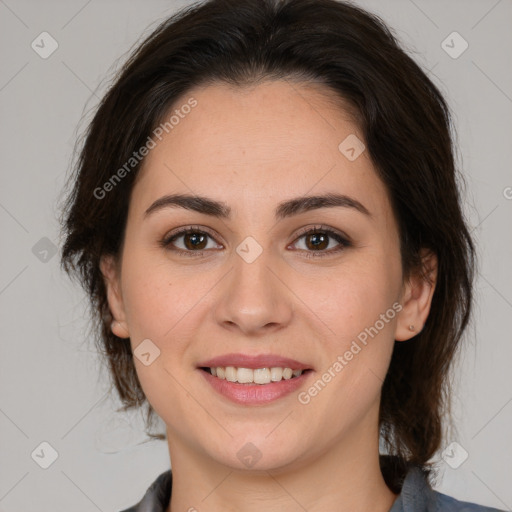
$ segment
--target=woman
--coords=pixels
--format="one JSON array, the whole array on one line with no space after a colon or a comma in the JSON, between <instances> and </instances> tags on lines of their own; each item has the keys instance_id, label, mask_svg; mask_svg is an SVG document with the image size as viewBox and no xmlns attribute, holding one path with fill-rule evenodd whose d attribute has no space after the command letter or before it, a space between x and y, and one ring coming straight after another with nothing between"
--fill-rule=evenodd
<instances>
[{"instance_id":1,"label":"woman","mask_svg":"<svg viewBox=\"0 0 512 512\"><path fill-rule=\"evenodd\" d=\"M136 50L101 103L87 133L64 214L66 241L61 260L66 271L78 273L90 297L114 384L126 408L148 405L148 426L155 412L164 420L172 468L158 477L140 502L128 511L231 510L331 510L342 511L497 510L458 501L431 489L432 459L443 443L442 416L447 407L447 374L470 316L474 265L474 247L461 211L447 105L437 88L401 48L381 20L350 4L331 0L213 0L187 8L163 23Z\"/></svg>"}]
</instances>

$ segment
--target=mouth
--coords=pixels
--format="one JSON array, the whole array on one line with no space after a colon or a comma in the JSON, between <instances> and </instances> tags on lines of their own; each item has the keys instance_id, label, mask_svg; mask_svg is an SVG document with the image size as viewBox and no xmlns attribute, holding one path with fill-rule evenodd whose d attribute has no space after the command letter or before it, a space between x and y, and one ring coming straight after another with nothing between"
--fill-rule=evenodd
<instances>
[{"instance_id":1,"label":"mouth","mask_svg":"<svg viewBox=\"0 0 512 512\"><path fill-rule=\"evenodd\" d=\"M204 377L205 383L211 387L216 393L239 405L249 406L266 405L285 397L295 392L309 381L309 376L315 371L311 366L292 359L271 354L264 354L256 356L251 356L243 354L227 354L200 363L197 368Z\"/></svg>"},{"instance_id":2,"label":"mouth","mask_svg":"<svg viewBox=\"0 0 512 512\"><path fill-rule=\"evenodd\" d=\"M200 370L208 373L212 376L218 379L234 383L245 384L252 385L250 384L264 385L285 380L291 380L301 376L303 374L312 371L311 369L295 369L288 367L274 367L250 368L227 366L215 366L211 367L200 367Z\"/></svg>"}]
</instances>

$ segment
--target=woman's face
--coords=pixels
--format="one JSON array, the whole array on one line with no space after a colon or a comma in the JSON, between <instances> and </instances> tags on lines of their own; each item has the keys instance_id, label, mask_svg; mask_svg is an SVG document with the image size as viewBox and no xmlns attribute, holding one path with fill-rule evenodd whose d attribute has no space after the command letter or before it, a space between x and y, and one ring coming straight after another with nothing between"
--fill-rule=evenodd
<instances>
[{"instance_id":1,"label":"woman's face","mask_svg":"<svg viewBox=\"0 0 512 512\"><path fill-rule=\"evenodd\" d=\"M323 454L370 443L376 449L379 400L395 339L407 339L407 327L419 318L410 304L415 296L408 284L403 284L398 232L385 187L376 174L366 150L357 144L364 139L357 126L314 87L283 81L264 83L251 88L233 88L222 83L192 90L173 106L181 112L179 119L148 154L131 196L119 274L109 274L109 267L102 263L105 275L110 275L109 296L110 309L131 338L136 370L147 399L166 424L170 447L185 448L207 460L236 468L276 469L307 462ZM255 379L268 384L231 382L205 371L203 367L234 367L225 371L230 378ZM187 208L161 200L170 195L190 196ZM286 367L305 370L300 377L282 378ZM198 102L194 108L181 109L192 97ZM222 208L205 205L199 198L222 204ZM337 200L308 200L329 195ZM193 232L179 235L177 231L188 228Z\"/></svg>"}]
</instances>

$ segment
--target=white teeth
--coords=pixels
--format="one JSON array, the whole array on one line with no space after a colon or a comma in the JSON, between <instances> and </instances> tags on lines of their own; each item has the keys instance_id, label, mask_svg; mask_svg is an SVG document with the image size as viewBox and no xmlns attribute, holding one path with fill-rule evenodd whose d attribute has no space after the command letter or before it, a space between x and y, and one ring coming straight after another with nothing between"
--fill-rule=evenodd
<instances>
[{"instance_id":1,"label":"white teeth","mask_svg":"<svg viewBox=\"0 0 512 512\"><path fill-rule=\"evenodd\" d=\"M283 373L283 369L279 367L275 367L271 368L271 379L273 382L282 380Z\"/></svg>"},{"instance_id":2,"label":"white teeth","mask_svg":"<svg viewBox=\"0 0 512 512\"><path fill-rule=\"evenodd\" d=\"M233 367L226 367L225 372L225 379L231 382L236 382L237 378L237 370Z\"/></svg>"},{"instance_id":3,"label":"white teeth","mask_svg":"<svg viewBox=\"0 0 512 512\"><path fill-rule=\"evenodd\" d=\"M263 368L261 369L256 369L253 371L254 377L253 381L257 384L267 384L271 382L271 377L270 370L267 368Z\"/></svg>"},{"instance_id":4,"label":"white teeth","mask_svg":"<svg viewBox=\"0 0 512 512\"><path fill-rule=\"evenodd\" d=\"M252 369L242 368L238 368L236 375L237 377L237 381L240 383L249 383L254 382L254 372Z\"/></svg>"},{"instance_id":5,"label":"white teeth","mask_svg":"<svg viewBox=\"0 0 512 512\"><path fill-rule=\"evenodd\" d=\"M283 368L279 367L250 369L241 367L239 368L231 366L226 367L216 367L210 368L210 373L220 379L225 379L231 382L235 382L247 384L255 383L256 384L268 384L272 382L278 382L283 379L288 380L294 377L300 376L303 372L303 370L293 370L290 368Z\"/></svg>"}]
</instances>

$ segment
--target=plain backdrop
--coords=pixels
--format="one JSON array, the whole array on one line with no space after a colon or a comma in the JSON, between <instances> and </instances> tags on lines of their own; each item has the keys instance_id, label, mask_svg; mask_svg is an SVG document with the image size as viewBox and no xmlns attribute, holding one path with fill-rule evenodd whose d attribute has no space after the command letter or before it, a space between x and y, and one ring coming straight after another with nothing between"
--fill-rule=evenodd
<instances>
[{"instance_id":1,"label":"plain backdrop","mask_svg":"<svg viewBox=\"0 0 512 512\"><path fill-rule=\"evenodd\" d=\"M59 270L59 234L57 202L71 163L73 145L117 68L134 44L166 17L188 2L169 0L92 0L52 1L0 0L0 83L1 155L0 221L1 231L0 306L1 353L0 358L0 512L71 510L75 512L116 511L136 503L156 476L170 467L166 441L146 442L140 413L116 413L117 399L109 396L106 375L101 373L94 345L87 335L86 296ZM512 2L508 0L360 0L356 3L380 15L393 29L413 57L444 92L455 115L460 163L467 180L466 210L480 255L475 315L454 380L454 418L457 431L442 447L456 441L469 456L456 470L438 454L440 473L437 489L454 497L512 510L512 346L509 322L512 318L512 65ZM45 59L31 45L46 37L45 52L58 43L58 49ZM40 466L55 459L47 469Z\"/></svg>"}]
</instances>

